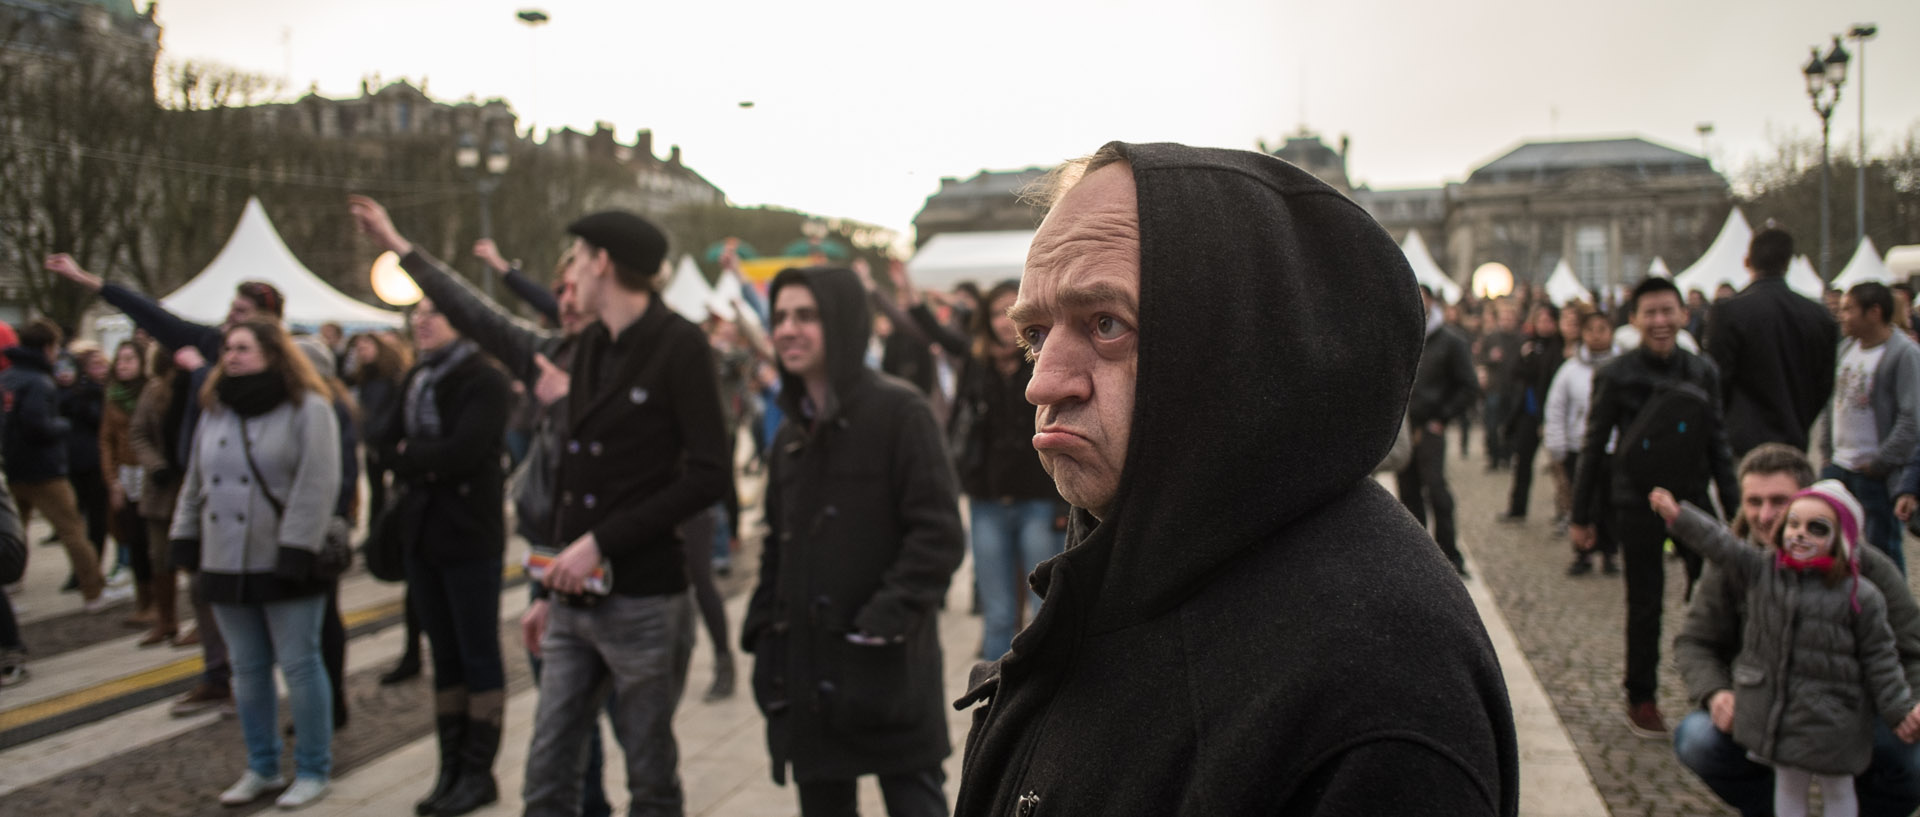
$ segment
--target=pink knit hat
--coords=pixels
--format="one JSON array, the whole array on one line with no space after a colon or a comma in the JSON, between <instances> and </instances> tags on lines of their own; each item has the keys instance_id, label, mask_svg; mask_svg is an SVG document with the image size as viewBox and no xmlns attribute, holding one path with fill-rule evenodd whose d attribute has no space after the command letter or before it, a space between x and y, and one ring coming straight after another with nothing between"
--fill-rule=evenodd
<instances>
[{"instance_id":1,"label":"pink knit hat","mask_svg":"<svg viewBox=\"0 0 1920 817\"><path fill-rule=\"evenodd\" d=\"M1821 499L1832 508L1838 520L1842 555L1857 570L1858 557L1857 548L1861 532L1860 522L1864 516L1862 506L1840 481L1832 479L1824 479L1795 494L1794 499L1811 496Z\"/></svg>"}]
</instances>

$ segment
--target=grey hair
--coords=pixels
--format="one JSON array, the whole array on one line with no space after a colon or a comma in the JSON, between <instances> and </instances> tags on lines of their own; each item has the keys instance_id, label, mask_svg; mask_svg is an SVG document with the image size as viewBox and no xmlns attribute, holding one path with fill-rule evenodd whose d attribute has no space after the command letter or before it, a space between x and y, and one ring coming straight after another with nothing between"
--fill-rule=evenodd
<instances>
[{"instance_id":1,"label":"grey hair","mask_svg":"<svg viewBox=\"0 0 1920 817\"><path fill-rule=\"evenodd\" d=\"M1025 202L1049 210L1057 203L1088 174L1109 165L1126 162L1127 158L1116 145L1120 144L1111 142L1092 154L1067 161L1049 171L1040 178L1020 191L1020 199Z\"/></svg>"}]
</instances>

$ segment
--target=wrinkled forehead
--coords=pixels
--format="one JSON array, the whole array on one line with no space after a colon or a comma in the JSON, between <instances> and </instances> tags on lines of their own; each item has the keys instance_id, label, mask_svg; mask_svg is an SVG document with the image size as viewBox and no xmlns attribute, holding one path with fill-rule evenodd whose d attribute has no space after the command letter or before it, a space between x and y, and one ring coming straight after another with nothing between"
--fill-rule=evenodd
<instances>
[{"instance_id":1,"label":"wrinkled forehead","mask_svg":"<svg viewBox=\"0 0 1920 817\"><path fill-rule=\"evenodd\" d=\"M1020 314L1069 310L1096 302L1122 301L1129 311L1137 309L1140 289L1140 233L1136 192L1129 165L1122 163L1106 166L1087 175L1055 205L1040 227L1030 247L1014 311Z\"/></svg>"}]
</instances>

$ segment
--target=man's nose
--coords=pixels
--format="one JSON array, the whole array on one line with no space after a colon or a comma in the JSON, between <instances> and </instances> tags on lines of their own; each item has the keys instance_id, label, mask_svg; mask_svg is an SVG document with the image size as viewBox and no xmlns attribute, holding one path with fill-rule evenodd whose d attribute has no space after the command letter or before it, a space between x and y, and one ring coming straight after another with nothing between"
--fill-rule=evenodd
<instances>
[{"instance_id":1,"label":"man's nose","mask_svg":"<svg viewBox=\"0 0 1920 817\"><path fill-rule=\"evenodd\" d=\"M1092 353L1086 343L1062 337L1044 345L1035 362L1033 375L1026 389L1026 397L1029 403L1038 406L1088 400L1091 396L1091 373Z\"/></svg>"}]
</instances>

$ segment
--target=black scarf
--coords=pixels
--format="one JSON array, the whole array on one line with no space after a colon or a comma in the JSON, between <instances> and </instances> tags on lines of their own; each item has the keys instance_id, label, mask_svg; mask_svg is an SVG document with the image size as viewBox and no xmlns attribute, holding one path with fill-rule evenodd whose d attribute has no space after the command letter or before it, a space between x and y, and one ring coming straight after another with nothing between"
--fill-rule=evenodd
<instances>
[{"instance_id":1,"label":"black scarf","mask_svg":"<svg viewBox=\"0 0 1920 817\"><path fill-rule=\"evenodd\" d=\"M216 383L216 392L221 402L243 417L255 417L270 411L288 400L288 390L284 379L279 372L267 371L248 375L225 375Z\"/></svg>"}]
</instances>

